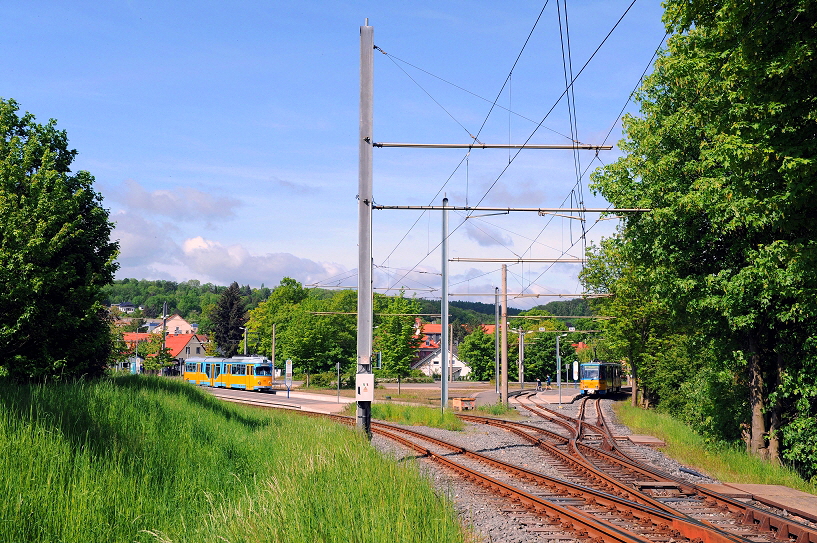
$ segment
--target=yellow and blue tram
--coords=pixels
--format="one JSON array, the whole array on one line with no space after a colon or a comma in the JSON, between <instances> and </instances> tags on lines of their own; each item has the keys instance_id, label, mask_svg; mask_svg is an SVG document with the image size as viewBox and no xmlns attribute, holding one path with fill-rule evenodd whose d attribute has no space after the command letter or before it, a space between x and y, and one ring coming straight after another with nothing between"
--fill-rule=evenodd
<instances>
[{"instance_id":1,"label":"yellow and blue tram","mask_svg":"<svg viewBox=\"0 0 817 543\"><path fill-rule=\"evenodd\" d=\"M597 360L587 363L580 364L580 388L583 394L588 394L595 393L602 394L618 392L621 388L621 365L617 363L610 363Z\"/></svg>"},{"instance_id":2,"label":"yellow and blue tram","mask_svg":"<svg viewBox=\"0 0 817 543\"><path fill-rule=\"evenodd\" d=\"M272 387L272 364L268 358L260 356L243 356L230 358L208 357L186 358L183 375L184 380L193 384L204 386L239 389L251 391L270 391Z\"/></svg>"}]
</instances>

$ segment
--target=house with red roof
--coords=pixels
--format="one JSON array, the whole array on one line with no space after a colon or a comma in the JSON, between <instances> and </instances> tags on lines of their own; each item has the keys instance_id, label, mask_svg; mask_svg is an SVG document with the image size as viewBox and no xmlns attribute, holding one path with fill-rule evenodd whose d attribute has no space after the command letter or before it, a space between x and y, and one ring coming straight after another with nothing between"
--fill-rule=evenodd
<instances>
[{"instance_id":1,"label":"house with red roof","mask_svg":"<svg viewBox=\"0 0 817 543\"><path fill-rule=\"evenodd\" d=\"M181 334L168 334L165 338L165 345L171 357L178 362L178 367L183 367L184 362L187 358L206 355L206 346L208 339L206 335L185 333ZM138 358L145 359L145 353L139 353L140 345L143 350L146 346L141 346L156 338L156 334L152 333L138 333L131 332L123 334L124 340L129 349L135 350Z\"/></svg>"}]
</instances>

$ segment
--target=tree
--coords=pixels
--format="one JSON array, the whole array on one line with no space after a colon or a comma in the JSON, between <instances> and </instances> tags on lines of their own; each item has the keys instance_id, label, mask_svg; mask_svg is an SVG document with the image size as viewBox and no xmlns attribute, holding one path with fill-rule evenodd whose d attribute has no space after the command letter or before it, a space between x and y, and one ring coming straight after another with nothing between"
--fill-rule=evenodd
<instances>
[{"instance_id":1,"label":"tree","mask_svg":"<svg viewBox=\"0 0 817 543\"><path fill-rule=\"evenodd\" d=\"M166 367L170 367L175 363L170 353L170 349L162 346L163 342L163 334L151 334L147 342L141 349L141 355L145 357L143 365L145 370L150 371L158 371Z\"/></svg>"},{"instance_id":2,"label":"tree","mask_svg":"<svg viewBox=\"0 0 817 543\"><path fill-rule=\"evenodd\" d=\"M245 306L240 294L240 288L237 282L233 282L221 295L217 304L210 316L212 322L213 333L217 344L226 357L232 357L238 352L244 333L242 329L246 323L245 312Z\"/></svg>"},{"instance_id":3,"label":"tree","mask_svg":"<svg viewBox=\"0 0 817 543\"><path fill-rule=\"evenodd\" d=\"M254 337L253 348L258 352L271 353L272 328L275 324L276 336L276 360L292 359L295 369L308 375L334 369L339 362L344 372L354 365L356 345L355 319L346 313L354 311L356 307L356 293L351 291L340 291L325 297L325 293L315 289L306 291L297 281L285 277L268 298L251 311L247 326ZM328 312L333 314L318 314Z\"/></svg>"},{"instance_id":4,"label":"tree","mask_svg":"<svg viewBox=\"0 0 817 543\"><path fill-rule=\"evenodd\" d=\"M66 131L57 129L55 119L40 125L29 112L20 118L16 101L0 99L0 364L13 378L25 380L57 376L99 376L107 366L113 349L106 314L101 305L101 288L113 280L118 244L110 241L111 225L108 212L102 206L102 196L93 190L94 178L86 171L71 172L70 165L78 152L69 149Z\"/></svg>"},{"instance_id":5,"label":"tree","mask_svg":"<svg viewBox=\"0 0 817 543\"><path fill-rule=\"evenodd\" d=\"M471 369L474 379L479 380L490 380L495 378L495 343L493 335L486 334L482 326L477 326L472 333L467 335L459 345L459 356Z\"/></svg>"},{"instance_id":6,"label":"tree","mask_svg":"<svg viewBox=\"0 0 817 543\"><path fill-rule=\"evenodd\" d=\"M408 376L411 370L411 363L416 360L421 340L417 333L415 326L415 314L419 313L420 305L416 300L405 298L402 292L400 296L392 297L380 297L376 299L377 310L381 313L376 319L377 326L374 349L381 351L383 370L389 374L402 378Z\"/></svg>"},{"instance_id":7,"label":"tree","mask_svg":"<svg viewBox=\"0 0 817 543\"><path fill-rule=\"evenodd\" d=\"M735 379L748 390L748 450L776 461L783 447L791 460L817 457L817 444L786 429L809 427L804 436L814 435L817 410L817 384L802 379L817 366L807 342L817 329L817 244L812 236L817 229L817 183L813 183L817 169L817 32L817 5L809 0L782 0L760 3L743 0L699 1L667 0L664 20L673 35L640 92L641 116L625 118L624 157L595 174L594 186L617 207L650 207L652 212L628 217L624 231L626 260L638 266L675 323L691 326L721 352L720 360L735 360ZM806 469L817 474L817 461Z\"/></svg>"}]
</instances>

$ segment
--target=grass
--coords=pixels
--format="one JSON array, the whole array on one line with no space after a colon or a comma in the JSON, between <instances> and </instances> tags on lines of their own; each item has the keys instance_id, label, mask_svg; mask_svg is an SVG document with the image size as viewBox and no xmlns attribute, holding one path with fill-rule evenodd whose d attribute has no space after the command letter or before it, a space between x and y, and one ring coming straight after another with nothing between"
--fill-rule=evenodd
<instances>
[{"instance_id":1,"label":"grass","mask_svg":"<svg viewBox=\"0 0 817 543\"><path fill-rule=\"evenodd\" d=\"M767 484L784 485L817 495L817 485L806 482L794 471L784 466L776 466L757 457L748 455L743 447L724 443L713 443L695 432L690 427L668 415L649 410L637 408L623 402L617 402L614 408L621 422L625 424L635 433L652 435L665 441L666 447L661 450L666 454L682 463L721 481L748 484Z\"/></svg>"},{"instance_id":2,"label":"grass","mask_svg":"<svg viewBox=\"0 0 817 543\"><path fill-rule=\"evenodd\" d=\"M387 403L372 403L372 418L413 426L426 426L455 431L460 431L464 428L464 424L449 408L442 412L439 408ZM353 403L347 405L344 414L355 415L357 406Z\"/></svg>"},{"instance_id":3,"label":"grass","mask_svg":"<svg viewBox=\"0 0 817 543\"><path fill-rule=\"evenodd\" d=\"M301 542L464 541L451 502L437 495L415 470L379 455L357 431L330 422L277 411L263 411L224 403L184 383L154 377L122 376L89 383L20 386L0 378L0 495L0 541L80 543L91 542Z\"/></svg>"},{"instance_id":4,"label":"grass","mask_svg":"<svg viewBox=\"0 0 817 543\"><path fill-rule=\"evenodd\" d=\"M524 418L520 415L519 411L512 407L507 407L500 402L495 404L479 406L474 409L474 414L484 416L489 416L515 420Z\"/></svg>"}]
</instances>

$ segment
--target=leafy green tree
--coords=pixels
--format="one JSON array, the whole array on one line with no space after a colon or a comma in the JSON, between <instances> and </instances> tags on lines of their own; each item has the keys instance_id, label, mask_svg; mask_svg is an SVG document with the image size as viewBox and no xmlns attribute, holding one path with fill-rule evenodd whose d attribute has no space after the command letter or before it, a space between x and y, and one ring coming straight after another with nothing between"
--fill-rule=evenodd
<instances>
[{"instance_id":1,"label":"leafy green tree","mask_svg":"<svg viewBox=\"0 0 817 543\"><path fill-rule=\"evenodd\" d=\"M168 348L162 346L162 334L152 334L147 342L139 347L140 355L145 356L143 364L145 370L150 371L157 371L175 364Z\"/></svg>"},{"instance_id":2,"label":"leafy green tree","mask_svg":"<svg viewBox=\"0 0 817 543\"><path fill-rule=\"evenodd\" d=\"M356 344L355 316L346 314L356 310L356 292L345 291L327 294L317 290L306 290L296 281L290 278L284 278L267 299L251 311L247 327L253 332L255 352L271 353L272 329L275 324L276 336L276 362L292 358L295 369L308 375L333 370L339 362L344 373L354 365Z\"/></svg>"},{"instance_id":3,"label":"leafy green tree","mask_svg":"<svg viewBox=\"0 0 817 543\"><path fill-rule=\"evenodd\" d=\"M482 327L478 326L471 333L467 335L459 345L459 350L458 354L461 360L471 368L473 378L477 380L491 380L495 378L495 341L493 335L486 334Z\"/></svg>"},{"instance_id":4,"label":"leafy green tree","mask_svg":"<svg viewBox=\"0 0 817 543\"><path fill-rule=\"evenodd\" d=\"M25 380L57 376L98 376L107 367L112 351L110 329L101 302L101 287L111 282L117 266L114 261L119 245L109 240L112 226L99 194L93 190L94 178L86 171L71 172L70 165L78 152L69 149L66 131L56 129L56 120L39 125L31 114L17 116L18 106L14 100L0 100L0 364L13 378Z\"/></svg>"},{"instance_id":5,"label":"leafy green tree","mask_svg":"<svg viewBox=\"0 0 817 543\"><path fill-rule=\"evenodd\" d=\"M233 282L222 294L216 306L210 315L213 326L213 332L217 345L226 357L232 357L237 353L244 337L243 327L246 321L245 314L245 306L240 294L240 288L237 282Z\"/></svg>"},{"instance_id":6,"label":"leafy green tree","mask_svg":"<svg viewBox=\"0 0 817 543\"><path fill-rule=\"evenodd\" d=\"M781 452L792 461L817 457L817 444L802 441L814 433L817 410L817 386L800 378L816 369L812 351L802 349L817 328L817 249L813 234L817 229L817 183L813 183L817 172L817 101L817 9L811 0L781 0L761 4L744 0L699 1L667 0L664 20L673 35L640 92L641 116L625 118L624 157L596 174L593 185L617 207L644 207L654 211L629 217L624 228L626 260L636 265L679 327L688 324L722 351L718 359L735 361L735 378L748 390L748 448L753 453L776 460ZM787 428L809 428L803 435L787 432ZM817 474L817 463L804 468Z\"/></svg>"},{"instance_id":7,"label":"leafy green tree","mask_svg":"<svg viewBox=\"0 0 817 543\"><path fill-rule=\"evenodd\" d=\"M390 297L377 297L376 310L380 313L375 320L377 328L374 340L374 350L382 352L382 363L383 369L386 373L402 378L408 376L411 371L411 363L417 359L421 340L416 331L414 314L419 313L420 305L415 299L404 298L402 291L400 296Z\"/></svg>"}]
</instances>

